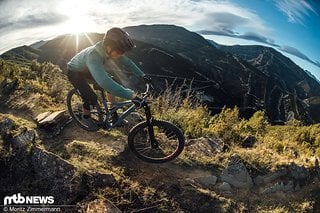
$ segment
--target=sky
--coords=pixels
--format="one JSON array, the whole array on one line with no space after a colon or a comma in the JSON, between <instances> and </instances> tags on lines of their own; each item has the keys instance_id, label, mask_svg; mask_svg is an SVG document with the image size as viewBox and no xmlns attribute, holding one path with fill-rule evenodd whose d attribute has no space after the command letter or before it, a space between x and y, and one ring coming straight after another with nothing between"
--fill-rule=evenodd
<instances>
[{"instance_id":1,"label":"sky","mask_svg":"<svg viewBox=\"0 0 320 213\"><path fill-rule=\"evenodd\" d=\"M320 81L320 0L160 0L37 0L0 0L0 54L12 48L23 45L29 45L40 40L47 40L62 34L86 32L96 32L103 33L108 29L115 26L120 27L133 26L145 24L174 24L199 33L206 38L211 39L220 44L229 45L239 44L244 45L261 45L273 47L292 60L302 68L311 72Z\"/></svg>"}]
</instances>

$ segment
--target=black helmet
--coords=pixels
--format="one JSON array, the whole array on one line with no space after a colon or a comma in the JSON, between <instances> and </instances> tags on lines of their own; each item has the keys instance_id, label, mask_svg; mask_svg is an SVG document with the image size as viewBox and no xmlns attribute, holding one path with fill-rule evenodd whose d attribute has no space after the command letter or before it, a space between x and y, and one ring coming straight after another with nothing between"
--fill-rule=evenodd
<instances>
[{"instance_id":1,"label":"black helmet","mask_svg":"<svg viewBox=\"0 0 320 213\"><path fill-rule=\"evenodd\" d=\"M135 47L135 46L128 33L119 28L112 28L105 33L103 41L105 46L107 45L111 47L112 50L114 50L122 52L126 52L130 50Z\"/></svg>"}]
</instances>

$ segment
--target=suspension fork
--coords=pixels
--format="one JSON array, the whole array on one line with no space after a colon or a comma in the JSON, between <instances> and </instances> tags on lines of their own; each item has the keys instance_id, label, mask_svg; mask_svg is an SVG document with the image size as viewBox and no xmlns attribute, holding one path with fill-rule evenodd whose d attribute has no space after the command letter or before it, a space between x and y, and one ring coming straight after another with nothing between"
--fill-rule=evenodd
<instances>
[{"instance_id":1,"label":"suspension fork","mask_svg":"<svg viewBox=\"0 0 320 213\"><path fill-rule=\"evenodd\" d=\"M152 124L153 120L151 113L150 108L146 102L143 107L145 111L146 118L146 122L148 130L151 146L153 148L158 148L159 143L158 142L155 138L154 131Z\"/></svg>"}]
</instances>

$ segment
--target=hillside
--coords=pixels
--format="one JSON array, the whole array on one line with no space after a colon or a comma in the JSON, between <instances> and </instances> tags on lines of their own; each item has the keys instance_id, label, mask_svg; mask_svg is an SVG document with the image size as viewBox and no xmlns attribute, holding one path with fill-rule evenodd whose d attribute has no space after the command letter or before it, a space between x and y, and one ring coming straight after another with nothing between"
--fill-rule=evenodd
<instances>
[{"instance_id":1,"label":"hillside","mask_svg":"<svg viewBox=\"0 0 320 213\"><path fill-rule=\"evenodd\" d=\"M176 86L184 84L192 84L192 88L197 97L210 108L213 113L219 113L224 106L231 107L237 106L242 117L249 118L258 110L264 110L270 122L275 123L283 123L294 118L301 120L307 124L320 122L319 103L320 84L290 60L273 49L259 46L252 46L227 49L217 48L202 37L181 27L170 25L143 25L125 28L136 41L137 48L128 54L145 72L151 75L158 84L157 91L163 91L167 82L172 83ZM65 35L46 42L36 49L23 47L17 48L4 53L1 57L10 60L31 60L36 58L40 61L49 61L60 66L64 70L67 62L75 53L95 42L102 39L103 35L91 33L89 34L81 34L78 38L74 35ZM241 52L235 49L242 49Z\"/></svg>"},{"instance_id":2,"label":"hillside","mask_svg":"<svg viewBox=\"0 0 320 213\"><path fill-rule=\"evenodd\" d=\"M211 117L209 110L189 97L185 99L179 95L179 88L173 91L168 89L152 103L153 115L158 119L169 120L182 128L187 140L184 152L174 162L158 165L145 163L135 157L127 147L128 127L121 127L111 131L87 132L77 127L73 121L64 125L54 124L40 127L33 118L42 112L61 110L65 109L66 92L71 88L61 70L55 64L34 62L28 63L17 63L10 61L0 60L0 172L0 199L18 192L24 195L52 195L57 205L66 205L62 211L75 212L78 208L84 212L250 212L318 212L320 208L320 169L318 161L320 157L320 125L303 126L301 122L294 120L284 126L271 126L261 110L247 120L240 118L238 109L224 108L220 114Z\"/></svg>"}]
</instances>

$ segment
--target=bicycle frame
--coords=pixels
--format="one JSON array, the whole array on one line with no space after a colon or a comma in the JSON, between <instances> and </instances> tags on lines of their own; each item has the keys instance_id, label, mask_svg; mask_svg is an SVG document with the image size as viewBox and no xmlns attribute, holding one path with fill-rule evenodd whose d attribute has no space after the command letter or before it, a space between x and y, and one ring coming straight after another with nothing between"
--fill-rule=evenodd
<instances>
[{"instance_id":1,"label":"bicycle frame","mask_svg":"<svg viewBox=\"0 0 320 213\"><path fill-rule=\"evenodd\" d=\"M120 123L130 114L135 111L138 107L130 100L131 101L126 101L113 103L113 106L111 110L108 109L108 103L106 99L104 90L99 89L101 97L102 97L103 110L97 113L101 114L100 113L105 115L105 117L101 124L102 124L102 127L108 130L113 128L117 126ZM148 130L150 135L152 146L154 147L158 145L156 141L155 139L154 141L154 131L151 123L152 121L152 117L149 105L148 106L148 101L146 100L147 94L149 90L149 85L147 85L147 89L143 98L142 105L138 108L143 108L145 112L147 125L148 125ZM110 123L109 120L112 114L118 110L118 109L122 108L127 105L131 105L126 111L121 114L116 123Z\"/></svg>"}]
</instances>

